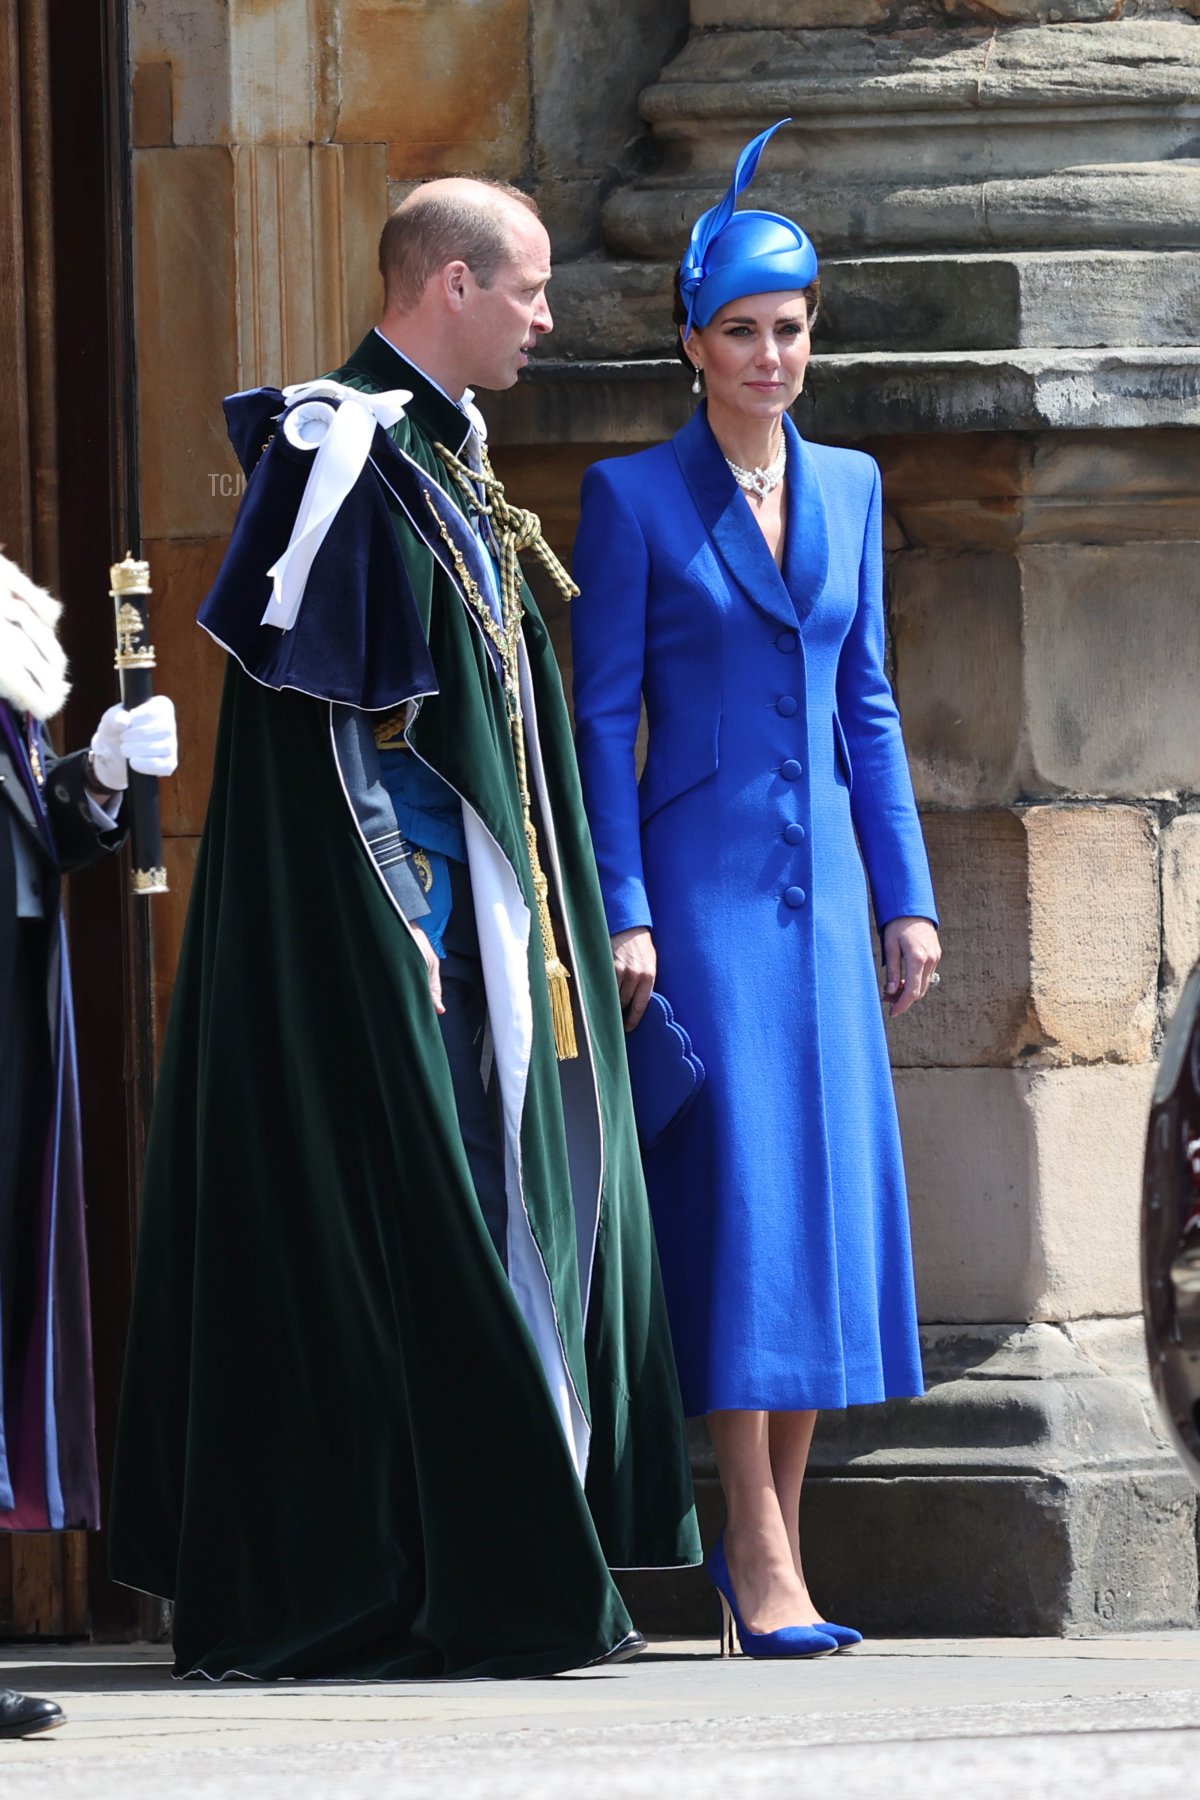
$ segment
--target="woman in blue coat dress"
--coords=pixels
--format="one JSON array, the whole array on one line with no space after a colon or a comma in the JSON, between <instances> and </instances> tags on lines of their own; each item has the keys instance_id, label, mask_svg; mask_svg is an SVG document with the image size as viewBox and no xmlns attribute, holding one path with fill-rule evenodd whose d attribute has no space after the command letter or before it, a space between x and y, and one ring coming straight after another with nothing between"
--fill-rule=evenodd
<instances>
[{"instance_id":1,"label":"woman in blue coat dress","mask_svg":"<svg viewBox=\"0 0 1200 1800\"><path fill-rule=\"evenodd\" d=\"M894 700L884 669L880 471L866 454L805 443L786 415L803 384L817 295L817 257L800 227L776 214L733 210L771 132L744 150L728 196L697 223L679 275L680 344L706 402L671 443L595 465L587 474L573 570L583 593L573 608L577 749L628 1028L636 1027L656 984L690 1037L708 1076L694 1103L645 1158L686 1412L707 1414L727 1504L727 1525L708 1566L741 1642L753 1655L817 1655L858 1639L855 1631L823 1622L805 1583L799 1536L800 1493L817 1411L922 1393L904 1173L870 924L867 883L884 941L886 1011L896 1017L926 993L940 956L933 893ZM640 787L634 753L643 701L650 731Z\"/></svg>"}]
</instances>

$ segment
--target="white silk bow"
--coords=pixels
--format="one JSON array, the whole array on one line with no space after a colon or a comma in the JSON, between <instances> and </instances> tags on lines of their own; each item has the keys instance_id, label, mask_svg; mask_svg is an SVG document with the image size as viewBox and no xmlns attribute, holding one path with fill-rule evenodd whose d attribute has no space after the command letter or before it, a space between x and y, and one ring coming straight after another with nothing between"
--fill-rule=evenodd
<instances>
[{"instance_id":1,"label":"white silk bow","mask_svg":"<svg viewBox=\"0 0 1200 1800\"><path fill-rule=\"evenodd\" d=\"M413 395L406 389L374 394L366 393L329 380L319 380L284 388L283 395L288 408L283 427L285 437L295 447L316 453L287 548L268 572L274 589L261 623L285 631L295 626L311 567L334 518L364 469L377 425L388 429L399 421Z\"/></svg>"}]
</instances>

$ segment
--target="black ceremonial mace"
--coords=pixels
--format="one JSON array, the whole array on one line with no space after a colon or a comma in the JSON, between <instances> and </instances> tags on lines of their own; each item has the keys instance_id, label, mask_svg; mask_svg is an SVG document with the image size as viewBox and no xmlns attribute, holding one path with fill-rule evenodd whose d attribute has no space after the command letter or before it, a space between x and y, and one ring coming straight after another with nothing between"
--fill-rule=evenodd
<instances>
[{"instance_id":1,"label":"black ceremonial mace","mask_svg":"<svg viewBox=\"0 0 1200 1800\"><path fill-rule=\"evenodd\" d=\"M123 561L110 567L111 595L115 606L116 648L115 666L119 675L122 705L130 710L153 697L156 654L149 637L149 602L151 594L149 564L127 555ZM132 891L143 896L169 890L164 862L158 777L130 770L128 781L132 858Z\"/></svg>"}]
</instances>

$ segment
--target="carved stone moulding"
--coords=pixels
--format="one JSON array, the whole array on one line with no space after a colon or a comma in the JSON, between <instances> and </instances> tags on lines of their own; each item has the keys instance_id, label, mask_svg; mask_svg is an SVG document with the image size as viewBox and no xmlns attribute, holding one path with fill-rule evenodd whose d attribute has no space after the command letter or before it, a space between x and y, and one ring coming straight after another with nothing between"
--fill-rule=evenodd
<instances>
[{"instance_id":1,"label":"carved stone moulding","mask_svg":"<svg viewBox=\"0 0 1200 1800\"><path fill-rule=\"evenodd\" d=\"M790 115L795 123L776 138L754 188L757 205L797 213L826 251L1129 246L1187 247L1200 243L1200 31L1190 22L1167 21L899 31L883 36L850 29L716 31L695 35L642 101L663 157L657 171L612 195L604 211L605 234L611 252L642 258L676 258L696 213L720 198L739 146L767 121Z\"/></svg>"}]
</instances>

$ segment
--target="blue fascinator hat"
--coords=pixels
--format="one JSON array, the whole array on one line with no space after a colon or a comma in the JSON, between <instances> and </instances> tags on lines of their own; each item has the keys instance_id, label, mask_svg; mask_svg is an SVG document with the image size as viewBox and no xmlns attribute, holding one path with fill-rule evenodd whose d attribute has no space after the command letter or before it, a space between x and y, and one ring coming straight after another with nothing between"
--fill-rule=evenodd
<instances>
[{"instance_id":1,"label":"blue fascinator hat","mask_svg":"<svg viewBox=\"0 0 1200 1800\"><path fill-rule=\"evenodd\" d=\"M757 210L735 211L736 200L752 180L767 142L789 119L783 119L753 139L741 150L729 190L721 202L698 218L680 267L680 291L687 308L686 332L707 326L716 312L733 299L747 294L806 288L817 278L818 258L809 237L798 225L780 214Z\"/></svg>"}]
</instances>

